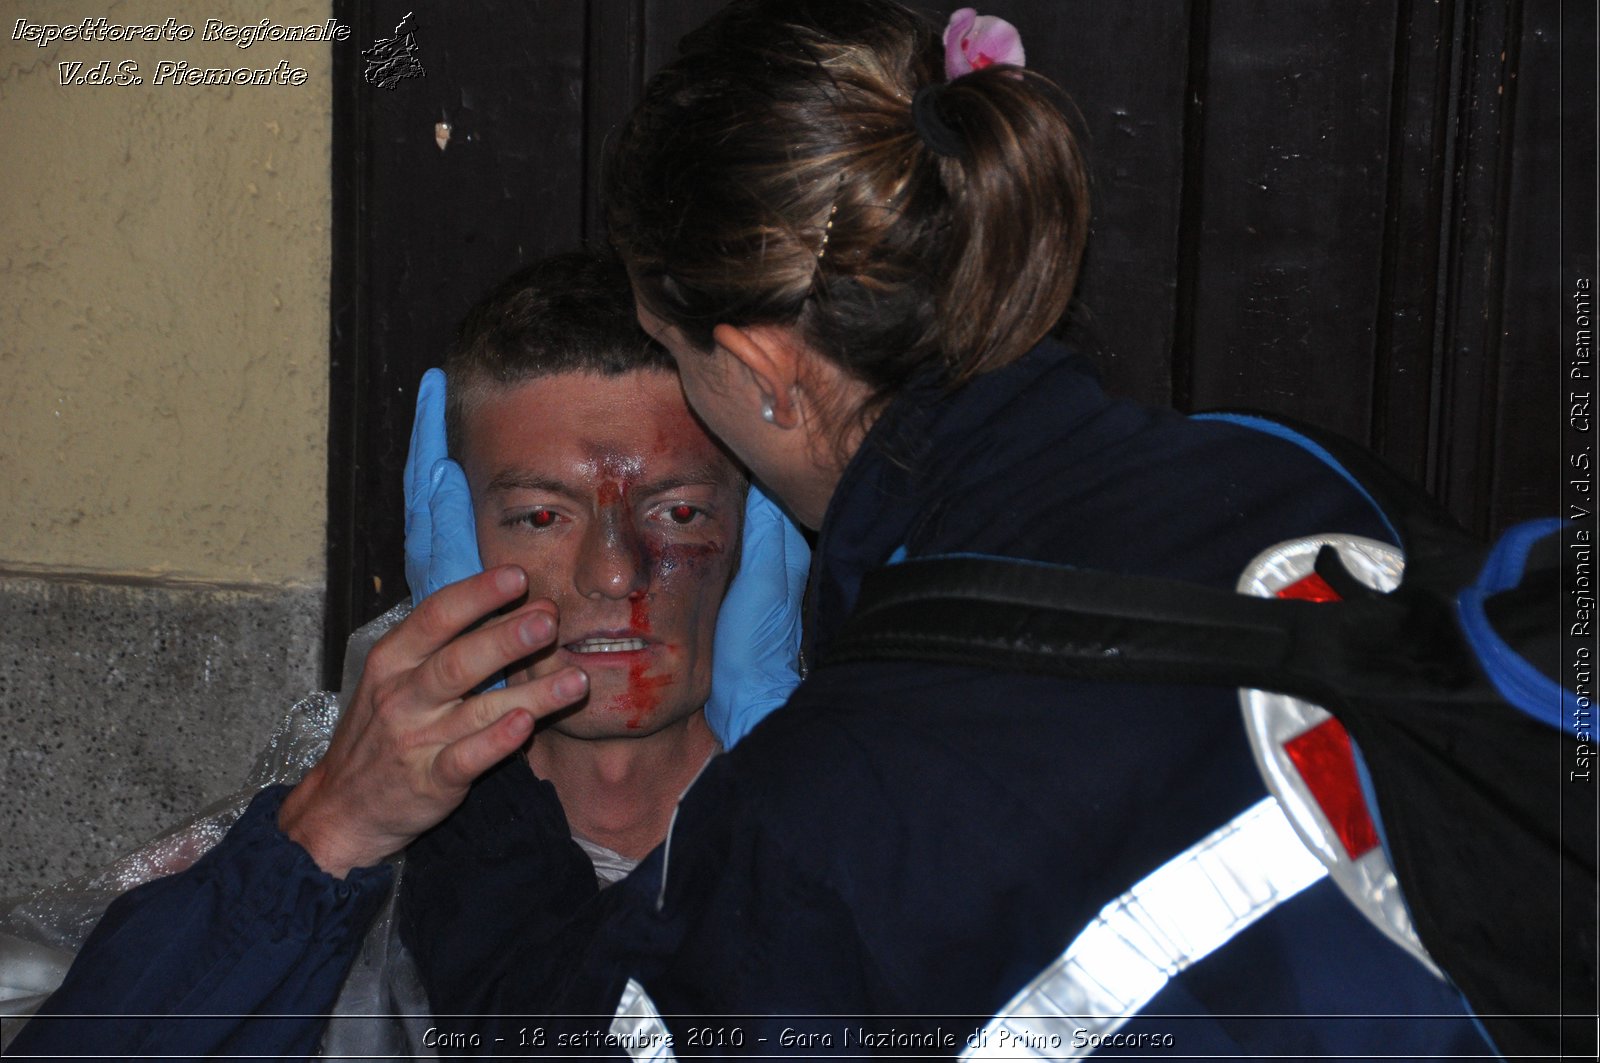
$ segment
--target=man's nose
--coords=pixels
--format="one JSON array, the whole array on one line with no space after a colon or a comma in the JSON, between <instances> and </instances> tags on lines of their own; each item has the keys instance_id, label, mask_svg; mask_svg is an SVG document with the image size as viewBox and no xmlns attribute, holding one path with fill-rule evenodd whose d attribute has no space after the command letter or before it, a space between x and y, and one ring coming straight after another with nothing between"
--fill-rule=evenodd
<instances>
[{"instance_id":1,"label":"man's nose","mask_svg":"<svg viewBox=\"0 0 1600 1063\"><path fill-rule=\"evenodd\" d=\"M603 510L587 530L578 561L575 583L579 592L589 597L624 599L643 593L649 584L649 561L642 539L621 506L612 506Z\"/></svg>"}]
</instances>

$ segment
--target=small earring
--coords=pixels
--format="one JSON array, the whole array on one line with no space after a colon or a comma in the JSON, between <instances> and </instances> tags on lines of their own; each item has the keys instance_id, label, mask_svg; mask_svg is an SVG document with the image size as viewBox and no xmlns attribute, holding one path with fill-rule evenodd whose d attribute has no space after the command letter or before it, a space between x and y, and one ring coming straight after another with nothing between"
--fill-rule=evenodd
<instances>
[{"instance_id":1,"label":"small earring","mask_svg":"<svg viewBox=\"0 0 1600 1063\"><path fill-rule=\"evenodd\" d=\"M776 419L774 405L770 402L764 402L762 408L761 415L763 420L770 424L774 424Z\"/></svg>"}]
</instances>

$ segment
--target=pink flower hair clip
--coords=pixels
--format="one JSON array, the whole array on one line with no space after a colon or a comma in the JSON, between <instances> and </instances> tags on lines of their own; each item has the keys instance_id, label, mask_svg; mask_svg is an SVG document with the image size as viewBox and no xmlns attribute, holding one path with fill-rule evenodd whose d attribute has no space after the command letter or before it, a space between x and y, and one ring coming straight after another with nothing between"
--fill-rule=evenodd
<instances>
[{"instance_id":1,"label":"pink flower hair clip","mask_svg":"<svg viewBox=\"0 0 1600 1063\"><path fill-rule=\"evenodd\" d=\"M951 124L940 111L939 99L950 81L997 64L1021 67L1025 65L1025 55L1018 30L1010 23L998 17L978 15L974 8L963 8L952 13L944 35L946 82L924 85L914 94L911 107L912 123L923 142L937 155L958 158L969 153L966 138L961 129Z\"/></svg>"},{"instance_id":2,"label":"pink flower hair clip","mask_svg":"<svg viewBox=\"0 0 1600 1063\"><path fill-rule=\"evenodd\" d=\"M951 80L996 64L1025 67L1025 54L1018 29L1006 20L993 16L979 16L974 8L962 8L951 14L944 36L946 78Z\"/></svg>"}]
</instances>

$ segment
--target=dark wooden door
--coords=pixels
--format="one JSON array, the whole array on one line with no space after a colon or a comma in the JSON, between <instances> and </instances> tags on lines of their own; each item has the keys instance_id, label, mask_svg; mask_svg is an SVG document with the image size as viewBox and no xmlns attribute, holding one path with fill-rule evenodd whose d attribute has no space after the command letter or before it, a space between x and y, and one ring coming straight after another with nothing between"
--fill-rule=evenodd
<instances>
[{"instance_id":1,"label":"dark wooden door","mask_svg":"<svg viewBox=\"0 0 1600 1063\"><path fill-rule=\"evenodd\" d=\"M1553 400L1560 387L1563 233L1593 233L1593 206L1563 208L1558 151L1563 125L1594 128L1593 98L1561 90L1563 40L1592 48L1594 7L1547 0L1188 0L993 0L982 8L1021 26L1031 64L1065 85L1083 114L1094 174L1094 225L1073 328L1095 350L1112 391L1185 410L1244 405L1302 418L1369 443L1481 534L1558 508L1562 420ZM333 373L330 450L328 666L333 677L347 631L403 597L401 476L415 385L424 368L438 363L460 317L482 289L523 262L603 236L594 188L607 134L624 118L646 77L721 0L335 1L361 47L390 35L408 12L422 74L385 89L367 83L356 48L336 52ZM452 125L446 149L434 141L438 122Z\"/></svg>"}]
</instances>

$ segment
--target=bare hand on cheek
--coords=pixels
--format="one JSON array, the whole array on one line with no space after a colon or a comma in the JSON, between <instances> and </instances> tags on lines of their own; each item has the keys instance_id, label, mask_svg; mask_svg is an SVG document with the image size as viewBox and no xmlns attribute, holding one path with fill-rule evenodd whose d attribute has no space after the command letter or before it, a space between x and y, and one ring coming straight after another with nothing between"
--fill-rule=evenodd
<instances>
[{"instance_id":1,"label":"bare hand on cheek","mask_svg":"<svg viewBox=\"0 0 1600 1063\"><path fill-rule=\"evenodd\" d=\"M514 687L472 695L473 688L505 667L549 645L556 633L555 607L549 602L534 602L502 616L489 616L526 592L526 576L520 568L505 566L463 580L431 595L373 648L351 704L345 708L326 754L286 798L279 815L279 828L304 847L323 870L342 878L350 869L378 863L445 818L465 797L472 780L519 747L530 736L536 719L572 704L587 692L587 677L575 667ZM488 615L482 626L466 631Z\"/></svg>"}]
</instances>

